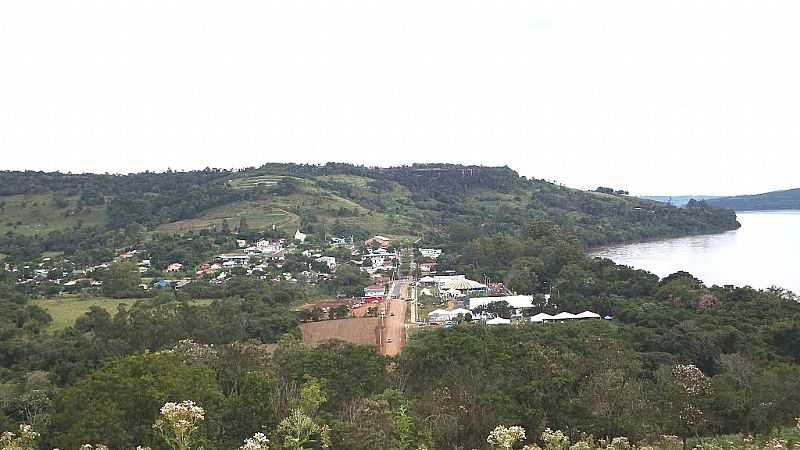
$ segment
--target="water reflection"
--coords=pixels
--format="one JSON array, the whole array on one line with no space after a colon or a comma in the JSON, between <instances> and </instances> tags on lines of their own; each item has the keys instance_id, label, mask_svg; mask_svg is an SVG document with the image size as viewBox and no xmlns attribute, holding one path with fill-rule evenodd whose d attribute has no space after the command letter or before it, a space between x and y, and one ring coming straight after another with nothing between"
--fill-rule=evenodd
<instances>
[{"instance_id":1,"label":"water reflection","mask_svg":"<svg viewBox=\"0 0 800 450\"><path fill-rule=\"evenodd\" d=\"M800 293L800 266L797 261L800 250L800 211L782 211L778 212L738 212L738 219L743 226L739 230L713 235L696 236L610 247L597 251L594 255L609 258L619 263L650 271L662 277L680 270L686 270L704 281L707 285L720 284L750 285L759 288L777 285Z\"/></svg>"}]
</instances>

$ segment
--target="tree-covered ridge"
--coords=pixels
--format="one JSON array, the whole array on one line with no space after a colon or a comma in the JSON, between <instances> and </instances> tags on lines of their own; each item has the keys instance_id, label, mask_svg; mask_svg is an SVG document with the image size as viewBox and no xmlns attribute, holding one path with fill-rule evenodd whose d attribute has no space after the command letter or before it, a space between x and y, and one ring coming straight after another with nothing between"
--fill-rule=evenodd
<instances>
[{"instance_id":1,"label":"tree-covered ridge","mask_svg":"<svg viewBox=\"0 0 800 450\"><path fill-rule=\"evenodd\" d=\"M800 209L800 189L792 189L758 194L714 198L706 202L715 207L732 209L739 211L772 210L777 210Z\"/></svg>"},{"instance_id":2,"label":"tree-covered ridge","mask_svg":"<svg viewBox=\"0 0 800 450\"><path fill-rule=\"evenodd\" d=\"M739 227L732 211L714 209L701 202L680 209L652 201L641 200L607 188L591 192L575 190L541 180L523 178L509 168L432 164L379 168L332 163L322 165L272 164L236 171L209 169L201 171L116 175L27 172L0 172L0 204L5 232L0 237L0 253L18 260L31 259L43 252L82 253L86 258L91 238L102 243L98 247L130 245L141 238L141 231L197 229L219 225L223 218L233 217L235 228L242 217L265 226L275 225L289 231L300 227L311 234L350 235L363 238L376 233L415 240L422 236L436 243L452 241L451 236L466 232L472 235L519 231L533 220L547 219L578 238L585 247L618 242L724 231ZM58 217L76 217L70 223ZM33 224L24 222L34 220L46 222Z\"/></svg>"}]
</instances>

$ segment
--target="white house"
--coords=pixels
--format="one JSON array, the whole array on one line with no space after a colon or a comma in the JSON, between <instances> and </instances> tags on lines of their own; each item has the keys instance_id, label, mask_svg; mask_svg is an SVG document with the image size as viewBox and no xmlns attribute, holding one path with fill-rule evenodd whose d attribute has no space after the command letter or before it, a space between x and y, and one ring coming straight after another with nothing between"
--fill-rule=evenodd
<instances>
[{"instance_id":1,"label":"white house","mask_svg":"<svg viewBox=\"0 0 800 450\"><path fill-rule=\"evenodd\" d=\"M294 237L295 240L300 241L300 243L304 243L307 237L307 235L303 233L298 229L295 234Z\"/></svg>"},{"instance_id":2,"label":"white house","mask_svg":"<svg viewBox=\"0 0 800 450\"><path fill-rule=\"evenodd\" d=\"M328 266L329 270L334 271L336 268L336 258L334 257L327 256L323 256L316 259L317 262L324 263Z\"/></svg>"},{"instance_id":3,"label":"white house","mask_svg":"<svg viewBox=\"0 0 800 450\"><path fill-rule=\"evenodd\" d=\"M437 258L442 255L442 250L440 249L426 248L420 248L419 251L422 256L428 258L436 259Z\"/></svg>"},{"instance_id":4,"label":"white house","mask_svg":"<svg viewBox=\"0 0 800 450\"><path fill-rule=\"evenodd\" d=\"M179 263L173 263L168 266L166 270L168 272L179 272L183 269L183 265Z\"/></svg>"},{"instance_id":5,"label":"white house","mask_svg":"<svg viewBox=\"0 0 800 450\"><path fill-rule=\"evenodd\" d=\"M250 255L230 254L222 254L217 257L221 262L223 267L238 266L243 266L249 264L250 259Z\"/></svg>"}]
</instances>

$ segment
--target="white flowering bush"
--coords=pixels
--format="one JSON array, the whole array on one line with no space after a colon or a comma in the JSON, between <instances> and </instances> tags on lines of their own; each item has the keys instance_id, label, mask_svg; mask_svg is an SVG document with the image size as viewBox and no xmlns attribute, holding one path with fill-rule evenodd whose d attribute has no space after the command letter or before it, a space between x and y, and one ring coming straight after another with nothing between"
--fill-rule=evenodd
<instances>
[{"instance_id":1,"label":"white flowering bush","mask_svg":"<svg viewBox=\"0 0 800 450\"><path fill-rule=\"evenodd\" d=\"M487 442L494 448L501 449L512 449L515 444L526 439L525 431L523 427L517 426L506 427L502 425L498 425L494 430L492 430L487 438Z\"/></svg>"},{"instance_id":2,"label":"white flowering bush","mask_svg":"<svg viewBox=\"0 0 800 450\"><path fill-rule=\"evenodd\" d=\"M544 444L545 450L567 450L570 445L570 441L568 437L560 430L552 431L551 429L547 428L542 434L541 438Z\"/></svg>"},{"instance_id":3,"label":"white flowering bush","mask_svg":"<svg viewBox=\"0 0 800 450\"><path fill-rule=\"evenodd\" d=\"M665 450L678 450L683 448L681 437L672 435L661 435L658 444L659 444L658 448Z\"/></svg>"},{"instance_id":4,"label":"white flowering bush","mask_svg":"<svg viewBox=\"0 0 800 450\"><path fill-rule=\"evenodd\" d=\"M628 439L624 437L616 437L612 439L612 440L609 446L610 449L617 450L630 450L632 447Z\"/></svg>"},{"instance_id":5,"label":"white flowering bush","mask_svg":"<svg viewBox=\"0 0 800 450\"><path fill-rule=\"evenodd\" d=\"M269 446L270 442L264 433L255 433L253 437L245 439L244 444L238 450L269 450Z\"/></svg>"},{"instance_id":6,"label":"white flowering bush","mask_svg":"<svg viewBox=\"0 0 800 450\"><path fill-rule=\"evenodd\" d=\"M0 449L5 450L35 450L37 441L39 437L39 433L35 432L31 426L23 423L19 428L18 434L11 432L5 432L0 435Z\"/></svg>"},{"instance_id":7,"label":"white flowering bush","mask_svg":"<svg viewBox=\"0 0 800 450\"><path fill-rule=\"evenodd\" d=\"M574 444L569 447L569 450L594 450L595 446L591 443L584 440L580 440Z\"/></svg>"},{"instance_id":8,"label":"white flowering bush","mask_svg":"<svg viewBox=\"0 0 800 450\"><path fill-rule=\"evenodd\" d=\"M325 449L330 448L331 444L330 437L330 428L326 425L319 425L311 418L304 413L299 409L295 409L285 418L280 423L276 431L277 435L281 437L281 441L284 448L288 450L303 450L309 448L308 446L318 443L320 447Z\"/></svg>"},{"instance_id":9,"label":"white flowering bush","mask_svg":"<svg viewBox=\"0 0 800 450\"><path fill-rule=\"evenodd\" d=\"M187 450L191 449L193 435L197 430L200 423L204 420L205 412L203 408L197 405L193 401L187 400L179 403L169 402L164 405L161 409L161 415L157 420L153 427L159 432L167 444L174 450Z\"/></svg>"}]
</instances>

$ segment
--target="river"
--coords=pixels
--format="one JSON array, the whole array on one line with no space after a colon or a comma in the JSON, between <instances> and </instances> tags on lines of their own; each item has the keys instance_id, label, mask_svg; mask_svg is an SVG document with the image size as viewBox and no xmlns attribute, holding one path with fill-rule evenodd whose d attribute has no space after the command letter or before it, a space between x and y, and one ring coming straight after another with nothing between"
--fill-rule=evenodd
<instances>
[{"instance_id":1,"label":"river","mask_svg":"<svg viewBox=\"0 0 800 450\"><path fill-rule=\"evenodd\" d=\"M649 271L663 277L680 270L689 272L709 286L731 284L739 286L749 285L755 288L766 288L774 285L800 293L800 210L779 211L738 212L737 217L742 227L738 230L723 233L613 246L594 251L592 255L608 258L618 263Z\"/></svg>"}]
</instances>

